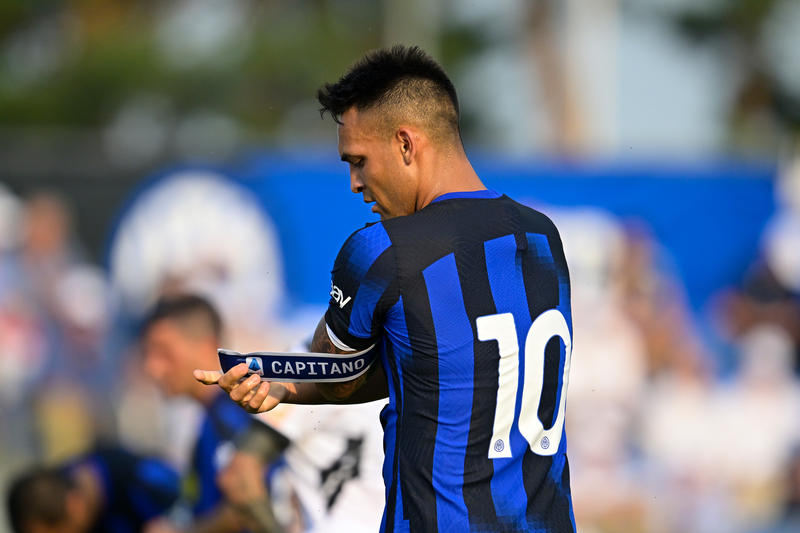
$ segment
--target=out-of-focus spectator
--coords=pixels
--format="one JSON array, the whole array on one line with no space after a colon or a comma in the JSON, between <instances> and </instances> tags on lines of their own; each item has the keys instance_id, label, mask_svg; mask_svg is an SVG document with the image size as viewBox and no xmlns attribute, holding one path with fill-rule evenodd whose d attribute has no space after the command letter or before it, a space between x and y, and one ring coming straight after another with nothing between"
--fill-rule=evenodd
<instances>
[{"instance_id":1,"label":"out-of-focus spectator","mask_svg":"<svg viewBox=\"0 0 800 533\"><path fill-rule=\"evenodd\" d=\"M15 533L49 533L58 532L81 533L133 533L142 531L146 523L170 508L178 498L179 478L176 472L163 462L154 458L142 457L120 448L109 448L98 450L55 468L36 468L19 475L9 486L7 504L9 521Z\"/></svg>"},{"instance_id":2,"label":"out-of-focus spectator","mask_svg":"<svg viewBox=\"0 0 800 533\"><path fill-rule=\"evenodd\" d=\"M658 382L650 395L642 422L643 446L658 501L651 502L652 514L665 531L741 531L770 521L777 515L783 472L800 435L800 390L791 370L791 337L775 325L763 325L751 329L741 340L741 365L737 377L728 384L715 384L708 373L688 360Z\"/></svg>"},{"instance_id":3,"label":"out-of-focus spectator","mask_svg":"<svg viewBox=\"0 0 800 533\"><path fill-rule=\"evenodd\" d=\"M115 400L115 410L117 417L117 434L120 441L133 448L163 456L181 472L186 471L191 460L192 449L204 416L204 408L190 397L167 397L160 393L158 385L146 375L142 358L137 347L131 347L120 354L124 360L118 394Z\"/></svg>"},{"instance_id":4,"label":"out-of-focus spectator","mask_svg":"<svg viewBox=\"0 0 800 533\"><path fill-rule=\"evenodd\" d=\"M0 390L0 427L15 429L0 431L0 451L10 456L29 454L33 438L33 428L32 421L23 392L30 383L38 377L44 362L45 353L44 330L33 306L22 289L22 273L17 254L21 233L23 204L16 196L4 187L0 185L0 380L4 385Z\"/></svg>"},{"instance_id":5,"label":"out-of-focus spectator","mask_svg":"<svg viewBox=\"0 0 800 533\"><path fill-rule=\"evenodd\" d=\"M661 248L658 242L642 222L628 224L625 237L626 246L618 274L623 309L639 330L645 344L648 377L652 379L683 364L675 358L681 358L696 361L708 358L696 331L687 304L682 283L669 264L668 256Z\"/></svg>"},{"instance_id":6,"label":"out-of-focus spectator","mask_svg":"<svg viewBox=\"0 0 800 533\"><path fill-rule=\"evenodd\" d=\"M757 324L770 323L778 325L791 336L794 346L794 369L800 373L800 157L785 167L780 174L776 189L778 208L768 223L762 236L761 252L746 275L741 288L722 290L715 300L713 307L722 332L731 342Z\"/></svg>"},{"instance_id":7,"label":"out-of-focus spectator","mask_svg":"<svg viewBox=\"0 0 800 533\"><path fill-rule=\"evenodd\" d=\"M20 247L10 258L15 287L11 306L19 316L28 317L37 334L36 342L39 352L27 348L22 356L28 376L27 382L36 381L48 384L37 393L36 399L23 399L24 410L33 409L39 453L47 460L57 460L87 450L98 435L110 435L113 427L113 415L107 395L111 385L111 361L104 356L103 345L111 311L105 277L100 270L85 263L74 233L70 211L66 201L52 193L36 193L26 200L22 213Z\"/></svg>"},{"instance_id":8,"label":"out-of-focus spectator","mask_svg":"<svg viewBox=\"0 0 800 533\"><path fill-rule=\"evenodd\" d=\"M690 357L673 357L669 371L662 373L649 389L643 402L639 441L645 465L642 477L647 484L648 529L658 532L680 532L685 531L702 532L731 531L734 523L728 501L724 496L724 484L716 474L713 460L720 429L714 414L714 378L703 361Z\"/></svg>"},{"instance_id":9,"label":"out-of-focus spectator","mask_svg":"<svg viewBox=\"0 0 800 533\"><path fill-rule=\"evenodd\" d=\"M757 529L758 533L794 533L800 530L800 450L795 449L791 459L786 466L783 477L783 496L780 503L782 507L780 514L772 525L762 528Z\"/></svg>"},{"instance_id":10,"label":"out-of-focus spectator","mask_svg":"<svg viewBox=\"0 0 800 533\"><path fill-rule=\"evenodd\" d=\"M761 324L750 329L740 339L740 368L736 379L719 389L715 417L721 425L721 431L717 438L718 447L709 463L715 467L716 473L731 489L739 524L749 526L769 521L777 515L785 467L789 464L793 450L800 444L800 387L792 371L792 338L785 330L773 324Z\"/></svg>"},{"instance_id":11,"label":"out-of-focus spectator","mask_svg":"<svg viewBox=\"0 0 800 533\"><path fill-rule=\"evenodd\" d=\"M223 317L229 346L242 351L272 349L284 351L296 336L281 320L281 303L285 292L281 249L275 225L252 193L220 172L200 169L187 169L168 174L145 187L122 213L110 243L109 260L111 287L121 309L112 340L121 352L125 352L142 314L161 296L169 294L196 293L208 298ZM132 358L124 356L122 392L115 398L118 409L117 429L124 441L169 455L176 465L182 466L188 463L195 432L202 414L193 403L174 398L166 402L154 392L151 382L140 379L142 370ZM153 416L141 417L142 412L150 412Z\"/></svg>"},{"instance_id":12,"label":"out-of-focus spectator","mask_svg":"<svg viewBox=\"0 0 800 533\"><path fill-rule=\"evenodd\" d=\"M781 327L792 339L794 353L792 357L795 371L800 371L800 299L783 284L775 275L767 262L759 260L750 269L740 289L727 289L720 292L714 299L713 308L722 333L731 342L758 324L771 323Z\"/></svg>"},{"instance_id":13,"label":"out-of-focus spectator","mask_svg":"<svg viewBox=\"0 0 800 533\"><path fill-rule=\"evenodd\" d=\"M574 332L573 364L570 370L567 425L571 481L576 523L581 531L641 531L644 523L642 499L632 454L633 438L646 378L646 357L644 341L634 322L626 315L619 277L626 250L625 238L620 222L607 212L592 208L551 212L560 229L571 277Z\"/></svg>"},{"instance_id":14,"label":"out-of-focus spectator","mask_svg":"<svg viewBox=\"0 0 800 533\"><path fill-rule=\"evenodd\" d=\"M57 315L55 297L57 284L68 269L80 260L73 233L72 218L64 199L52 193L39 193L32 196L26 201L23 216L23 231L20 258L26 277L25 289L33 300L43 311Z\"/></svg>"},{"instance_id":15,"label":"out-of-focus spectator","mask_svg":"<svg viewBox=\"0 0 800 533\"><path fill-rule=\"evenodd\" d=\"M11 277L9 256L19 246L22 202L0 182L0 302L5 302L13 288L13 278Z\"/></svg>"}]
</instances>

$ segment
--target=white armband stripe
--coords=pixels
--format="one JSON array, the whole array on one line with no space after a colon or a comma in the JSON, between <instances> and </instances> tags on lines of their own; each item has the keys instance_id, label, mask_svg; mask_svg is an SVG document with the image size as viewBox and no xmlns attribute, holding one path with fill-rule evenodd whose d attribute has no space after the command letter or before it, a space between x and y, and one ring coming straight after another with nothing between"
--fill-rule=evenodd
<instances>
[{"instance_id":1,"label":"white armband stripe","mask_svg":"<svg viewBox=\"0 0 800 533\"><path fill-rule=\"evenodd\" d=\"M332 342L338 349L352 352L357 350L348 346L339 339L334 333L331 329L326 322L326 327L327 333L329 337Z\"/></svg>"}]
</instances>

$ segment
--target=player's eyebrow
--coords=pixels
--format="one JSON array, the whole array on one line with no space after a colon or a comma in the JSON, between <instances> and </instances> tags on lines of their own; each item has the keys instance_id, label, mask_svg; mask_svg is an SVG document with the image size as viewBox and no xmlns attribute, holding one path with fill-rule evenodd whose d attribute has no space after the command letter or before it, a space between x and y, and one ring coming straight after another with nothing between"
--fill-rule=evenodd
<instances>
[{"instance_id":1,"label":"player's eyebrow","mask_svg":"<svg viewBox=\"0 0 800 533\"><path fill-rule=\"evenodd\" d=\"M355 165L359 162L364 160L364 155L355 155L344 152L341 156L341 160L344 162Z\"/></svg>"}]
</instances>

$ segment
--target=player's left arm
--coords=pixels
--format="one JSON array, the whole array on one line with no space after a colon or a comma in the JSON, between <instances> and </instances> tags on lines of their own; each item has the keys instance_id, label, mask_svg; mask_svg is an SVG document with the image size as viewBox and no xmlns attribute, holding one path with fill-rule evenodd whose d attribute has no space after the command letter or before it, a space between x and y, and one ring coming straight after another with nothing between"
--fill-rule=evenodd
<instances>
[{"instance_id":1,"label":"player's left arm","mask_svg":"<svg viewBox=\"0 0 800 533\"><path fill-rule=\"evenodd\" d=\"M280 403L307 404L343 403L348 404L368 402L385 398L389 395L387 379L380 360L376 357L368 371L351 381L334 383L324 383L306 382L296 383L262 382L260 376L254 374L243 380L248 371L246 365L240 364L223 373L217 371L195 370L194 377L199 381L208 385L216 383L229 395L232 400L251 413L259 413L269 411ZM324 316L317 326L310 348L312 352L340 354L352 353L337 347L330 338Z\"/></svg>"},{"instance_id":2,"label":"player's left arm","mask_svg":"<svg viewBox=\"0 0 800 533\"><path fill-rule=\"evenodd\" d=\"M310 348L311 353L352 354L362 350L376 349L386 314L399 297L399 288L396 261L389 238L381 224L367 226L350 236L334 262L328 311L318 324ZM368 371L349 382L329 383L301 382L297 383L264 382L255 374L244 379L248 372L246 364L239 364L225 373L197 370L193 373L197 380L206 384L218 383L235 402L251 413L258 413L270 410L280 403L313 404L328 403L360 403L385 398L389 395L386 375L377 356Z\"/></svg>"},{"instance_id":3,"label":"player's left arm","mask_svg":"<svg viewBox=\"0 0 800 533\"><path fill-rule=\"evenodd\" d=\"M375 356L375 359L367 372L352 380L344 382L316 383L316 387L325 399L339 403L363 403L388 397L389 393L386 376L379 358ZM318 324L310 346L310 351L318 353L346 354L354 352L341 349L336 346L329 336L324 316Z\"/></svg>"}]
</instances>

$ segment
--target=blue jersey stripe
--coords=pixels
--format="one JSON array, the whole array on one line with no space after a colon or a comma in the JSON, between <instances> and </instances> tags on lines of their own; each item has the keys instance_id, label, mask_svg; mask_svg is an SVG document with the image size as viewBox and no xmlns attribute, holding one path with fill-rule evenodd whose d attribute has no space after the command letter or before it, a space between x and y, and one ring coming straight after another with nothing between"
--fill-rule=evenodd
<instances>
[{"instance_id":1,"label":"blue jersey stripe","mask_svg":"<svg viewBox=\"0 0 800 533\"><path fill-rule=\"evenodd\" d=\"M347 332L357 337L368 339L372 337L373 317L377 304L387 288L388 283L383 280L375 280L365 277L362 282L359 288L353 303L353 310L350 317L350 324Z\"/></svg>"},{"instance_id":2,"label":"blue jersey stripe","mask_svg":"<svg viewBox=\"0 0 800 533\"><path fill-rule=\"evenodd\" d=\"M397 302L387 314L385 325L387 330L383 341L390 344L393 361L386 359L386 350L383 351L384 364L387 374L390 392L389 403L385 409L386 416L385 437L386 446L383 473L388 503L394 491L395 496L394 501L388 504L385 513L393 512L393 531L407 531L408 523L403 518L403 505L396 453L398 414L403 412L403 366L411 356L411 349L408 343L409 337L402 297ZM396 369L397 385L393 382L389 372L390 365ZM386 523L386 515L382 521Z\"/></svg>"},{"instance_id":3,"label":"blue jersey stripe","mask_svg":"<svg viewBox=\"0 0 800 533\"><path fill-rule=\"evenodd\" d=\"M466 312L454 255L449 254L425 269L423 273L427 288L438 348L439 369L439 398L438 421L432 478L433 485L436 490L437 520L440 530L457 531L469 531L468 513L463 496L463 483L465 452L468 442L472 403L474 366L473 330Z\"/></svg>"},{"instance_id":4,"label":"blue jersey stripe","mask_svg":"<svg viewBox=\"0 0 800 533\"><path fill-rule=\"evenodd\" d=\"M500 198L502 195L498 192L492 189L486 190L453 192L444 194L434 199L431 203L452 199L491 199Z\"/></svg>"},{"instance_id":5,"label":"blue jersey stripe","mask_svg":"<svg viewBox=\"0 0 800 533\"><path fill-rule=\"evenodd\" d=\"M353 234L350 239L346 242L344 249L349 255L347 268L358 278L363 277L370 267L381 254L391 245L391 241L382 223L378 223L367 227Z\"/></svg>"},{"instance_id":6,"label":"blue jersey stripe","mask_svg":"<svg viewBox=\"0 0 800 533\"><path fill-rule=\"evenodd\" d=\"M381 412L381 421L384 432L384 459L382 471L385 487L386 504L380 528L380 532L390 531L394 529L394 525L390 522L387 530L387 514L393 511L394 507L391 503L391 497L394 481L393 474L396 467L396 452L397 414L395 408L397 390L390 367L390 359L394 356L391 346L387 346L388 341L384 336L382 340L381 361L386 373L389 392L389 402Z\"/></svg>"},{"instance_id":7,"label":"blue jersey stripe","mask_svg":"<svg viewBox=\"0 0 800 533\"><path fill-rule=\"evenodd\" d=\"M350 305L353 313L350 317L348 332L352 335L361 338L370 338L372 334L373 316L377 304L390 281L379 278L370 279L367 274L380 255L391 246L391 241L383 225L379 223L363 229L353 235L346 244L345 250L349 255L345 269L353 279L362 280L356 295L342 295L340 303L332 301L331 305ZM354 296L354 301L345 303L347 296Z\"/></svg>"},{"instance_id":8,"label":"blue jersey stripe","mask_svg":"<svg viewBox=\"0 0 800 533\"><path fill-rule=\"evenodd\" d=\"M512 453L512 458L494 458L494 473L491 484L498 520L524 524L527 497L520 483L515 480L519 475L520 465L528 444L520 432L517 424L522 395L525 358L525 340L531 321L525 293L521 259L521 253L514 235L510 235L489 241L484 244L488 276L497 313L512 313L515 322L520 350L518 384L515 406L514 423L510 434Z\"/></svg>"}]
</instances>

